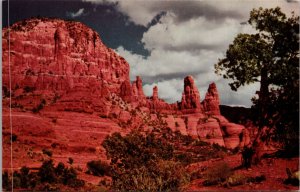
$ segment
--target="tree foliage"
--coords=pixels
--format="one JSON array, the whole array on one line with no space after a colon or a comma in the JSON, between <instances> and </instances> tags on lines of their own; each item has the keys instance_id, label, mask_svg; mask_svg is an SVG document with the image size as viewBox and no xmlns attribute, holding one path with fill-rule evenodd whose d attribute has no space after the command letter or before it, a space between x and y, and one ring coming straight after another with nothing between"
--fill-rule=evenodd
<instances>
[{"instance_id":1,"label":"tree foliage","mask_svg":"<svg viewBox=\"0 0 300 192\"><path fill-rule=\"evenodd\" d=\"M248 23L256 29L256 34L238 34L233 43L229 45L225 58L219 60L215 67L217 73L227 79L234 80L229 84L231 89L236 91L239 87L253 83L260 82L260 89L257 93L258 97L253 98L253 109L256 115L256 121L260 128L266 126L277 129L271 129L277 138L281 138L286 140L288 135L293 135L297 138L299 134L298 128L299 126L299 36L299 16L295 16L293 12L289 19L278 6L277 8L265 9L261 8L257 9L253 9L250 13L250 17Z\"/></svg>"}]
</instances>

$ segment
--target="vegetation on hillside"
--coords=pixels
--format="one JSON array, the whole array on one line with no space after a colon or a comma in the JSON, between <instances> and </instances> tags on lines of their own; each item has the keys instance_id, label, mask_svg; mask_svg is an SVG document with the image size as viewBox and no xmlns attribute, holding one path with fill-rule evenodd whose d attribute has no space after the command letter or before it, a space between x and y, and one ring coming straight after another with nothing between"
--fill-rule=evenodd
<instances>
[{"instance_id":1,"label":"vegetation on hillside","mask_svg":"<svg viewBox=\"0 0 300 192\"><path fill-rule=\"evenodd\" d=\"M7 171L3 172L2 177L2 187L4 190L11 191L12 189L12 181L13 183L13 190L26 190L49 191L55 191L59 190L63 186L74 188L79 188L85 185L84 181L77 178L77 173L73 167L66 167L63 163L59 163L55 166L52 159L44 161L42 165L38 169L38 171L32 170L25 166L20 169L20 171L14 171L13 175L9 175Z\"/></svg>"},{"instance_id":2,"label":"vegetation on hillside","mask_svg":"<svg viewBox=\"0 0 300 192\"><path fill-rule=\"evenodd\" d=\"M216 145L212 146L205 142L192 139L191 137L182 135L178 132L174 133L168 129L153 130L151 133L143 134L137 131L134 131L125 136L118 133L115 133L105 139L102 145L105 148L107 157L111 160L111 166L112 188L120 190L136 190L159 191L172 191L181 189L186 184L190 181L190 176L185 168L188 164L212 158L222 157L228 150Z\"/></svg>"}]
</instances>

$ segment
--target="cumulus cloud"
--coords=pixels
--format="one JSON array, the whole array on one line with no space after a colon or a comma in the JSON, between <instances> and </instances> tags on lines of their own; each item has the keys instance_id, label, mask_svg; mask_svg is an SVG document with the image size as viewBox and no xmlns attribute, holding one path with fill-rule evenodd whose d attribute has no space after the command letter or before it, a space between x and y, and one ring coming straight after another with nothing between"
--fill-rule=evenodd
<instances>
[{"instance_id":1,"label":"cumulus cloud","mask_svg":"<svg viewBox=\"0 0 300 192\"><path fill-rule=\"evenodd\" d=\"M250 106L253 93L249 93L248 89L242 90L237 93L230 90L228 83L219 76L214 73L214 64L218 62L218 58L222 58L228 45L232 42L234 38L239 32L250 31L249 25L241 25L239 20L231 18L223 19L223 24L216 21L210 21L201 16L197 18L192 18L189 20L183 20L177 23L177 16L173 13L168 13L163 15L159 22L152 26L143 34L142 43L144 43L144 47L151 52L148 57L132 53L121 46L115 50L126 59L130 65L130 77L133 81L137 75L142 76L144 83L144 91L149 97L152 93L152 89L156 84L159 89L159 96L167 101L172 103L180 100L183 87L183 78L188 75L193 75L198 88L199 88L202 100L204 98L208 85L213 82L216 82L220 92L222 103L225 104L234 104ZM242 99L239 99L239 95L243 95Z\"/></svg>"},{"instance_id":2,"label":"cumulus cloud","mask_svg":"<svg viewBox=\"0 0 300 192\"><path fill-rule=\"evenodd\" d=\"M156 86L158 87L158 93L159 97L171 103L173 103L181 100L181 96L183 88L183 80L178 78L176 79L171 79L150 84L147 84L143 86L144 91L146 95L151 96L153 92L153 87Z\"/></svg>"},{"instance_id":3,"label":"cumulus cloud","mask_svg":"<svg viewBox=\"0 0 300 192\"><path fill-rule=\"evenodd\" d=\"M239 1L235 0L231 1L219 0L201 1L189 0L185 1L165 0L154 0L150 1L144 0L82 0L85 1L92 2L96 4L114 4L118 10L128 17L134 24L140 25L147 26L151 21L154 17L162 12L171 12L178 16L176 21L178 22L188 20L192 18L204 17L210 20L221 20L225 18L237 18L246 20L249 16L249 12L254 8L262 7L269 8L280 6L284 12L289 13L293 10L295 10L295 4L286 2L300 2L297 0L287 0L289 1L281 0L251 0Z\"/></svg>"},{"instance_id":4,"label":"cumulus cloud","mask_svg":"<svg viewBox=\"0 0 300 192\"><path fill-rule=\"evenodd\" d=\"M145 45L145 48L149 50L156 49L179 50L186 50L193 51L201 49L224 49L224 47L228 45L228 42L232 41L235 35L240 27L240 21L230 18L224 19L222 23L218 21L213 20L213 21L208 20L204 17L200 17L191 19L180 23L176 23L176 15L172 14L168 14L163 16L159 23L149 28L149 29L143 36L142 41Z\"/></svg>"},{"instance_id":5,"label":"cumulus cloud","mask_svg":"<svg viewBox=\"0 0 300 192\"><path fill-rule=\"evenodd\" d=\"M169 102L175 102L181 99L181 95L183 88L183 78L188 75L192 74L198 87L203 100L209 84L212 82L216 82L221 98L221 104L232 105L244 105L249 107L251 104L251 99L259 88L259 84L253 84L242 87L236 92L230 90L229 81L222 78L214 73L214 64L218 62L218 58L223 58L228 45L232 42L238 33L254 33L255 31L247 22L250 11L254 8L263 7L268 8L280 6L284 12L288 13L294 10L295 4L284 1L222 1L218 0L206 1L152 1L130 0L123 1L113 0L102 0L97 3L114 5L118 10L128 17L129 20L137 25L141 25L147 27L147 31L143 35L141 41L145 47L150 53L147 57L133 53L125 49L121 46L115 50L128 61L131 68L130 77L133 81L137 75L142 76L144 83L144 90L147 96L152 95L152 90L153 86L157 85L159 89L159 96ZM153 22L154 18L158 21Z\"/></svg>"},{"instance_id":6,"label":"cumulus cloud","mask_svg":"<svg viewBox=\"0 0 300 192\"><path fill-rule=\"evenodd\" d=\"M79 9L77 12L67 12L67 16L72 17L70 18L74 18L82 16L84 13L84 8Z\"/></svg>"},{"instance_id":7,"label":"cumulus cloud","mask_svg":"<svg viewBox=\"0 0 300 192\"><path fill-rule=\"evenodd\" d=\"M134 54L126 50L122 47L120 47L115 50L126 59L130 64L131 69L130 74L132 80L138 75L142 76L146 83L156 81L160 81L176 77L183 77L190 74L209 73L213 72L213 65L222 54L215 52L211 50L200 50L196 53L183 50L184 51L175 51L160 49L156 49L151 51L150 55L146 58L140 55Z\"/></svg>"}]
</instances>

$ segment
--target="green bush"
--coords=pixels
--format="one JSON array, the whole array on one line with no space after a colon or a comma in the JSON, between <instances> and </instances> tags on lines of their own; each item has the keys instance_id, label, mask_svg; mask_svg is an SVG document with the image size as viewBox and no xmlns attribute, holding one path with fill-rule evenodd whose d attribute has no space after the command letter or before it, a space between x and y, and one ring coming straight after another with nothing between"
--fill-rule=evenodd
<instances>
[{"instance_id":1,"label":"green bush","mask_svg":"<svg viewBox=\"0 0 300 192\"><path fill-rule=\"evenodd\" d=\"M111 159L112 171L112 185L113 189L129 191L129 190L148 191L173 191L179 190L181 186L189 180L189 175L187 175L182 164L178 162L174 162L174 151L173 146L168 143L167 141L152 133L145 135L145 136L137 132L133 132L123 137L119 133L115 133L105 139L102 145L106 150L107 157Z\"/></svg>"},{"instance_id":2,"label":"green bush","mask_svg":"<svg viewBox=\"0 0 300 192\"><path fill-rule=\"evenodd\" d=\"M111 170L110 172L111 167L106 163L99 160L100 161L90 161L87 163L87 167L89 172L96 176L103 176L105 175L110 176L110 174Z\"/></svg>"},{"instance_id":3,"label":"green bush","mask_svg":"<svg viewBox=\"0 0 300 192\"><path fill-rule=\"evenodd\" d=\"M186 172L184 168L180 163L172 161L161 160L152 164L151 166L143 166L128 170L123 173L117 177L113 177L113 187L120 190L131 191L178 191L181 186L188 183L190 178Z\"/></svg>"},{"instance_id":4,"label":"green bush","mask_svg":"<svg viewBox=\"0 0 300 192\"><path fill-rule=\"evenodd\" d=\"M7 171L2 174L3 178L3 186L2 184L3 189L10 191L11 189L11 180L13 179L14 184L14 188L31 189L29 190L45 191L43 190L49 191L58 190L61 184L66 185L70 187L78 188L84 186L85 184L84 180L77 179L77 173L73 167L69 168L64 165L61 161L55 168L52 160L45 160L37 173L33 172L30 172L30 169L26 167L22 167L19 172L15 171L11 177Z\"/></svg>"}]
</instances>

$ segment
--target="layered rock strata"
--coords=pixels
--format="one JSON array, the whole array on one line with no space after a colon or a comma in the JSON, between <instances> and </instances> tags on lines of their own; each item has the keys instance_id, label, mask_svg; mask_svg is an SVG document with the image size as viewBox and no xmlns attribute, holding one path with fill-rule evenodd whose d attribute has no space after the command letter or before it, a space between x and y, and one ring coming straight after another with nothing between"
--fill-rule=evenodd
<instances>
[{"instance_id":1,"label":"layered rock strata","mask_svg":"<svg viewBox=\"0 0 300 192\"><path fill-rule=\"evenodd\" d=\"M159 98L159 92L158 87L154 86L152 97L146 97L143 91L142 77L137 77L133 83L129 81L129 64L111 49L106 47L101 40L97 32L78 22L43 18L22 21L14 24L9 28L3 29L2 37L3 41L3 69L3 107L9 107L9 94L11 94L12 107L22 112L32 111L36 113L47 111L58 115L67 112L85 113L104 118L110 118L117 122L120 127L132 129L141 127L147 129L155 126L168 127L174 131L178 131L209 142L232 148L242 145L246 145L249 141L247 131L243 126L231 123L220 115L219 102L219 95L215 83L210 84L204 100L200 103L200 94L192 76L185 77L181 102L170 104ZM163 113L163 117L158 116Z\"/></svg>"}]
</instances>

